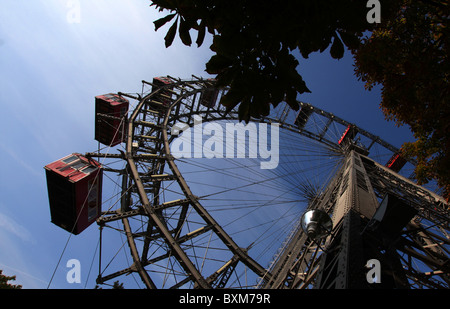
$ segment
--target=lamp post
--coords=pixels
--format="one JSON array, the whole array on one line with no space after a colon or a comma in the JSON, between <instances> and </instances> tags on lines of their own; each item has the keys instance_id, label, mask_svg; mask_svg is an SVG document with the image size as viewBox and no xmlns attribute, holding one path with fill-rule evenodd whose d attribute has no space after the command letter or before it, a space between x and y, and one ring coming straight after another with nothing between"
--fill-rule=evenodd
<instances>
[{"instance_id":1,"label":"lamp post","mask_svg":"<svg viewBox=\"0 0 450 309\"><path fill-rule=\"evenodd\" d=\"M303 230L312 240L317 241L330 234L331 234L332 226L333 225L331 219L325 211L318 209L313 209L315 210L310 210L306 212L302 215L301 221L301 225Z\"/></svg>"}]
</instances>

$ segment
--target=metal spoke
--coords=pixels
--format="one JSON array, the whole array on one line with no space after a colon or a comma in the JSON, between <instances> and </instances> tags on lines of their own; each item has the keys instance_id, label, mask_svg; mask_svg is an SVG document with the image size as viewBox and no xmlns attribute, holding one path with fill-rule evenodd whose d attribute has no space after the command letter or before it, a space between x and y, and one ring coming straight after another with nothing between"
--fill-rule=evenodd
<instances>
[{"instance_id":1,"label":"metal spoke","mask_svg":"<svg viewBox=\"0 0 450 309\"><path fill-rule=\"evenodd\" d=\"M121 189L107 202L111 204L98 220L104 234L106 230L126 236L131 262L107 274L101 271L98 280L99 284L129 274L138 274L146 288L204 288L245 287L279 288L348 287L349 280L366 280L342 265L349 262L362 263L367 256L354 246L365 244L378 258L393 265L393 270L406 269L401 281L404 286L448 287L449 224L448 205L432 191L415 185L409 178L414 161L407 162L402 170L394 171L385 167L387 160L398 153L399 149L360 127L307 103L300 102L300 111L294 112L285 104L280 104L267 118L250 120L254 125L279 126L280 161L275 169L260 169L262 158L235 158L209 159L195 156L195 151L204 147L205 138L197 140L196 125L201 118L203 125L211 124L221 128L237 123L237 110L227 112L218 102L228 89L214 89L214 81L205 79L181 80L168 77L166 84L144 81L139 95L118 93L137 102L124 121L126 129L125 147L119 146L116 154L110 148L89 153L85 157L102 158L105 172L119 175L120 181L107 176L111 186ZM401 197L417 212L410 224L403 227L405 233L388 249L378 250L376 223L373 218L383 198L389 194ZM301 215L308 209L324 209L333 219L333 232L328 238L318 242L310 240L300 226ZM170 147L177 138L170 130L180 122L190 127L193 158L176 158ZM250 154L250 131L244 141L246 154ZM118 120L110 115L98 115L104 119ZM433 224L437 229L425 228L425 222ZM121 223L121 228L112 228L112 222ZM102 247L105 252L109 242L104 241ZM414 262L419 260L423 263L419 268Z\"/></svg>"}]
</instances>

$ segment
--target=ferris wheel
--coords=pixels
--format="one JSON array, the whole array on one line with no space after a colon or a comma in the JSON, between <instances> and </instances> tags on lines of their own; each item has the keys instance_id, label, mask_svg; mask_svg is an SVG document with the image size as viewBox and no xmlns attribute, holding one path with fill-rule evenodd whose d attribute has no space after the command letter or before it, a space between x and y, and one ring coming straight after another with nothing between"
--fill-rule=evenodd
<instances>
[{"instance_id":1,"label":"ferris wheel","mask_svg":"<svg viewBox=\"0 0 450 309\"><path fill-rule=\"evenodd\" d=\"M76 235L96 220L100 228L99 273L97 283L101 284L132 277L138 288L254 288L259 287L287 286L292 282L306 288L312 286L319 276L314 270L324 251L325 242L304 240L297 250L310 260L310 269L292 279L282 264L289 263L287 249L302 232L301 219L304 213L337 194L330 189L333 184L346 182L340 171L345 167L349 151L355 151L396 174L406 183L413 177L414 162L403 159L398 149L360 127L310 104L301 102L299 111L293 111L287 104L281 103L266 117L244 124L239 122L237 110L227 111L218 103L227 90L214 88L214 80L194 77L190 80L182 80L168 76L155 78L150 82L142 81L142 90L139 94L115 93L96 97L96 140L102 145L97 151L84 154L72 154L47 167L50 197L50 183L57 183L51 173L67 172L73 183L88 186L71 206L73 219L61 224L65 217L52 209L52 221ZM386 192L380 181L380 186L374 185L375 199L381 203ZM119 252L127 252L127 259L119 258ZM279 273L286 272L281 282ZM438 211L443 221L447 218Z\"/></svg>"}]
</instances>

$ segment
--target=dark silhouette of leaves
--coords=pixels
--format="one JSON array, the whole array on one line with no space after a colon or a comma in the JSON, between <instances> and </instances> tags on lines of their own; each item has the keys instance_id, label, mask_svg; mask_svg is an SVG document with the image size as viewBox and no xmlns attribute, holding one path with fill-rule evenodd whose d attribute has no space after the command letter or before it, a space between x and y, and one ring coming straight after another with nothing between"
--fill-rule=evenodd
<instances>
[{"instance_id":1,"label":"dark silhouette of leaves","mask_svg":"<svg viewBox=\"0 0 450 309\"><path fill-rule=\"evenodd\" d=\"M200 47L203 43L205 36L206 32L206 28L204 22L202 22L199 26L197 39L196 42L197 46Z\"/></svg>"},{"instance_id":2,"label":"dark silhouette of leaves","mask_svg":"<svg viewBox=\"0 0 450 309\"><path fill-rule=\"evenodd\" d=\"M1 273L4 271L0 270L0 289L22 289L22 286L20 285L15 285L8 282L16 280L16 276L7 276Z\"/></svg>"},{"instance_id":3,"label":"dark silhouette of leaves","mask_svg":"<svg viewBox=\"0 0 450 309\"><path fill-rule=\"evenodd\" d=\"M416 174L422 183L434 178L450 193L450 160L449 93L449 57L449 4L447 0L391 0L382 2L382 24L368 24L366 1L356 0L334 0L322 1L310 0L288 1L281 4L266 0L255 1L245 0L236 1L154 0L152 5L160 11L170 11L167 16L155 21L155 29L159 28L176 18L165 36L166 48L173 43L180 17L180 38L184 44L190 46L192 42L190 30L198 31L196 45L202 46L207 31L214 37L210 49L215 53L206 64L206 72L216 75L217 87L226 87L230 89L220 102L230 110L239 105L239 120L248 121L251 117L259 118L269 114L271 108L285 100L292 109L298 109L297 96L310 91L298 70L299 63L293 55L294 51L307 59L312 52L322 52L330 48L330 56L335 59L343 58L346 46L355 56L356 73L369 90L376 84L383 85L381 106L387 117L401 124L408 124L418 140L414 145L405 145L405 154L417 157L419 164ZM369 35L363 39L363 34L371 31Z\"/></svg>"},{"instance_id":4,"label":"dark silhouette of leaves","mask_svg":"<svg viewBox=\"0 0 450 309\"><path fill-rule=\"evenodd\" d=\"M402 0L399 7L387 21L379 26L369 37L365 38L355 54L356 74L362 81L366 82L366 87L370 89L378 84L382 85L382 99L381 106L387 119L396 121L398 125L408 124L417 139L414 143L407 143L402 148L404 156L416 158L418 164L415 170L415 176L420 184L424 184L435 178L447 199L450 195L450 103L450 58L449 34L450 21L447 1L420 1Z\"/></svg>"},{"instance_id":5,"label":"dark silhouette of leaves","mask_svg":"<svg viewBox=\"0 0 450 309\"><path fill-rule=\"evenodd\" d=\"M155 21L154 22L155 27L155 31L157 30L168 22L171 21L176 14L174 13L175 14L170 14L162 18Z\"/></svg>"},{"instance_id":6,"label":"dark silhouette of leaves","mask_svg":"<svg viewBox=\"0 0 450 309\"><path fill-rule=\"evenodd\" d=\"M340 59L343 57L344 53L344 46L342 42L338 36L336 35L334 35L333 43L331 47L330 52L331 56L335 59Z\"/></svg>"},{"instance_id":7,"label":"dark silhouette of leaves","mask_svg":"<svg viewBox=\"0 0 450 309\"><path fill-rule=\"evenodd\" d=\"M259 118L268 114L271 106L277 106L283 99L294 109L298 109L297 95L308 92L308 88L297 69L299 63L292 54L297 49L305 59L313 52L322 52L331 45L330 53L333 58L340 59L344 54L345 46L355 48L363 32L372 28L365 18L366 10L365 3L353 0L332 0L324 2L309 0L285 2L282 6L271 1L231 1L219 0L211 2L164 0L152 1L154 6L161 11L168 10L168 15L155 21L155 28L158 29L176 17L175 21L168 30L165 40L166 48L172 44L178 27L179 35L182 43L188 46L192 45L191 31L197 31L196 46L202 46L207 31L214 36L210 49L215 53L206 65L206 72L216 75L217 86L237 91L227 94L221 102L229 108L235 107L240 104L239 113L241 120L248 120L252 117ZM238 86L245 90L236 90Z\"/></svg>"},{"instance_id":8,"label":"dark silhouette of leaves","mask_svg":"<svg viewBox=\"0 0 450 309\"><path fill-rule=\"evenodd\" d=\"M178 21L178 16L175 21L169 29L169 30L166 35L164 39L165 40L165 44L166 48L172 45L173 42L176 34L177 27Z\"/></svg>"},{"instance_id":9,"label":"dark silhouette of leaves","mask_svg":"<svg viewBox=\"0 0 450 309\"><path fill-rule=\"evenodd\" d=\"M189 31L191 28L188 22L183 18L181 18L181 20L179 30L179 34L181 39L184 45L191 46L192 42Z\"/></svg>"}]
</instances>

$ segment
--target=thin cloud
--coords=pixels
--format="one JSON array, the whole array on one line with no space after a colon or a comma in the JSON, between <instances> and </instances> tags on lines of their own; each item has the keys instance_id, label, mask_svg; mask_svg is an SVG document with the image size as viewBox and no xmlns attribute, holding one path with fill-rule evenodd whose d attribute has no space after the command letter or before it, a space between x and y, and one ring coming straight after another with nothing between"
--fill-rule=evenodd
<instances>
[{"instance_id":1,"label":"thin cloud","mask_svg":"<svg viewBox=\"0 0 450 309\"><path fill-rule=\"evenodd\" d=\"M4 214L0 213L0 229L1 229L9 233L14 235L22 240L26 242L30 242L34 243L35 242L33 238L31 233L24 227L15 221L15 220L8 216Z\"/></svg>"},{"instance_id":2,"label":"thin cloud","mask_svg":"<svg viewBox=\"0 0 450 309\"><path fill-rule=\"evenodd\" d=\"M5 152L21 166L33 175L37 177L42 177L42 173L39 169L39 171L35 168L30 165L19 157L16 153L9 148L4 146L3 144L0 144L0 148L4 154Z\"/></svg>"},{"instance_id":3,"label":"thin cloud","mask_svg":"<svg viewBox=\"0 0 450 309\"><path fill-rule=\"evenodd\" d=\"M48 285L48 281L46 281L30 274L30 273L9 266L4 264L0 263L0 269L7 269L11 272L9 273L5 274L9 276L11 275L15 275L17 280L13 281L12 281L8 283L15 284L19 284L23 286L25 288L31 287L32 288L40 288L45 287Z\"/></svg>"}]
</instances>

